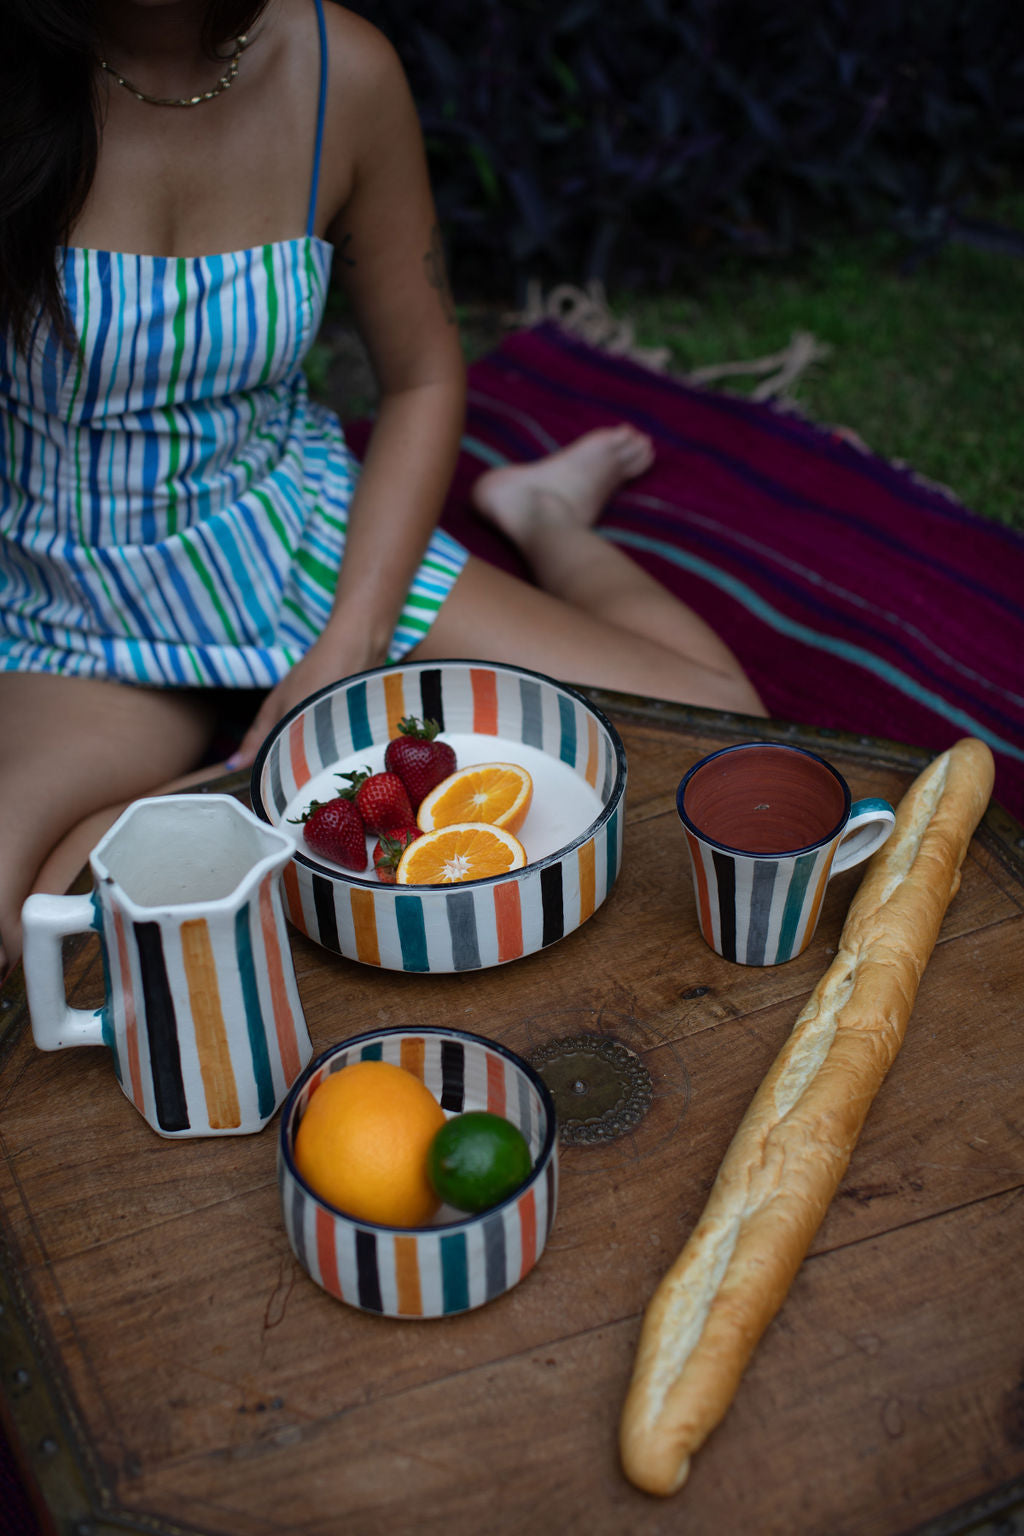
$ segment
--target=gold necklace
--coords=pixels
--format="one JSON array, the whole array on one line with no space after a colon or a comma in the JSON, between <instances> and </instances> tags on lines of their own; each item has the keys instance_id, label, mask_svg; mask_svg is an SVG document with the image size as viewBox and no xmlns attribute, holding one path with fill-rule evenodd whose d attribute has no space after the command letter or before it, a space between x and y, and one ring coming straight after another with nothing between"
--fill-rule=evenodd
<instances>
[{"instance_id":1,"label":"gold necklace","mask_svg":"<svg viewBox=\"0 0 1024 1536\"><path fill-rule=\"evenodd\" d=\"M214 98L230 88L238 72L240 58L249 42L248 34L243 34L236 39L235 50L224 72L211 90L190 97L178 98L161 98L146 94L111 67L105 59L99 58L100 67L114 78L116 83L142 102L157 106L185 108L196 106Z\"/></svg>"}]
</instances>

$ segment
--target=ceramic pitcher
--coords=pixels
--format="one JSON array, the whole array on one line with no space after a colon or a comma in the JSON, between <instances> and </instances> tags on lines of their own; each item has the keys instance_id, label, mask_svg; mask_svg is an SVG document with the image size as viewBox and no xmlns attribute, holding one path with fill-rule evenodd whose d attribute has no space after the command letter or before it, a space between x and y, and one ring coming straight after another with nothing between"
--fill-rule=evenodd
<instances>
[{"instance_id":1,"label":"ceramic pitcher","mask_svg":"<svg viewBox=\"0 0 1024 1536\"><path fill-rule=\"evenodd\" d=\"M254 1132L270 1120L312 1054L295 980L279 891L279 875L294 850L289 836L263 823L230 795L167 795L138 801L129 806L90 854L94 889L86 896L30 895L23 908L25 980L34 1041L44 1051L91 1044L109 1046L121 1088L155 1131L170 1138ZM96 1012L67 1006L61 948L64 937L91 929L98 931L104 960L105 1002Z\"/></svg>"}]
</instances>

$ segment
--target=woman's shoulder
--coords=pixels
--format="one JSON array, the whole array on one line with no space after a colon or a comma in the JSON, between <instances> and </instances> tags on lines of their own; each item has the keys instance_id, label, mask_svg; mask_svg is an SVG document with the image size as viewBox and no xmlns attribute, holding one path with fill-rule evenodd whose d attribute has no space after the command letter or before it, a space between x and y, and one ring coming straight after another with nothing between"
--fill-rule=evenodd
<instances>
[{"instance_id":1,"label":"woman's shoulder","mask_svg":"<svg viewBox=\"0 0 1024 1536\"><path fill-rule=\"evenodd\" d=\"M324 0L323 7L331 80L370 98L379 90L404 80L404 73L396 51L383 32L367 19L333 0Z\"/></svg>"}]
</instances>

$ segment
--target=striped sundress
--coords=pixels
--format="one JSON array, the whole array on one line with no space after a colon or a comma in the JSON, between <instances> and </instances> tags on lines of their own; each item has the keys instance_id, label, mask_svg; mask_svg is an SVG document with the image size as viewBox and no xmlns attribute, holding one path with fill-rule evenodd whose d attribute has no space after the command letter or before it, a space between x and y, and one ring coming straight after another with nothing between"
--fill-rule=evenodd
<instances>
[{"instance_id":1,"label":"striped sundress","mask_svg":"<svg viewBox=\"0 0 1024 1536\"><path fill-rule=\"evenodd\" d=\"M168 686L271 688L318 637L330 612L357 467L334 414L310 400L301 364L322 320L333 247L312 233L320 139L319 126L306 236L227 254L175 259L68 247L61 252L67 306L82 345L70 353L41 322L24 357L0 334L0 670L42 671ZM413 582L388 651L394 662L424 637L467 558L462 546L438 529Z\"/></svg>"}]
</instances>

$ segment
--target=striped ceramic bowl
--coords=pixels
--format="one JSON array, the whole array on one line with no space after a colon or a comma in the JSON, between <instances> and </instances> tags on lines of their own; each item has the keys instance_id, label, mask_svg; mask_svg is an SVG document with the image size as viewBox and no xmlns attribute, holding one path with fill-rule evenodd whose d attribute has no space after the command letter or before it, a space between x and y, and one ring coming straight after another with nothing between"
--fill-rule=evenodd
<instances>
[{"instance_id":1,"label":"striped ceramic bowl","mask_svg":"<svg viewBox=\"0 0 1024 1536\"><path fill-rule=\"evenodd\" d=\"M530 1065L500 1044L468 1033L428 1027L419 1030L389 1029L365 1033L328 1049L307 1067L293 1087L282 1112L278 1156L278 1174L285 1230L296 1257L314 1281L331 1295L362 1310L398 1318L438 1318L474 1309L511 1289L528 1274L543 1252L556 1212L558 1175L555 1107L547 1087ZM353 1061L378 1058L405 1067L422 1080L449 1114L482 1109L505 1116L522 1131L532 1154L533 1168L528 1181L504 1202L478 1215L464 1216L442 1209L433 1225L401 1230L350 1217L316 1196L297 1171L294 1156L295 1135L310 1097L324 1077Z\"/></svg>"},{"instance_id":2,"label":"striped ceramic bowl","mask_svg":"<svg viewBox=\"0 0 1024 1536\"><path fill-rule=\"evenodd\" d=\"M275 826L293 829L297 852L282 876L285 907L292 924L315 941L345 957L389 969L416 972L455 972L493 966L538 951L579 927L606 898L617 876L621 859L626 771L625 753L616 729L583 694L548 677L510 666L463 659L382 668L350 677L315 694L283 719L264 743L253 767L251 793L254 812ZM506 876L456 884L409 887L382 884L371 869L359 876L318 857L303 843L294 821L313 799L328 800L339 791L338 772L359 768L381 769L388 740L399 734L398 722L407 716L436 720L443 738L455 747L459 768L473 761L511 761L529 769L535 784L530 811L518 835L527 850L528 865Z\"/></svg>"}]
</instances>

